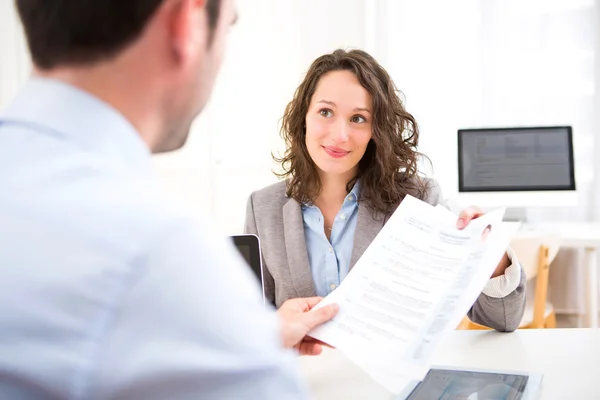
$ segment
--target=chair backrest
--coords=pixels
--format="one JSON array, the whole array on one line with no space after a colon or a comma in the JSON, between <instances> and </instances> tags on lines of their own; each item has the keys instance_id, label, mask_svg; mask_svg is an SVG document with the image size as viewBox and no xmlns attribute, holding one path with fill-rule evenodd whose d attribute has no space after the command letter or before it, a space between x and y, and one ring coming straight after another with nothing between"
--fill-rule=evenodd
<instances>
[{"instance_id":1,"label":"chair backrest","mask_svg":"<svg viewBox=\"0 0 600 400\"><path fill-rule=\"evenodd\" d=\"M560 247L560 235L556 234L545 234L521 233L512 240L511 246L526 274L528 280L535 278L535 286L533 310L533 319L531 324L531 328L544 328L546 303L548 291L549 269L549 265L556 256Z\"/></svg>"},{"instance_id":2,"label":"chair backrest","mask_svg":"<svg viewBox=\"0 0 600 400\"><path fill-rule=\"evenodd\" d=\"M541 234L532 232L519 232L511 242L511 246L524 270L528 280L536 277L539 271L539 250L542 245L548 247L548 264L552 262L556 256L560 248L560 235L556 233Z\"/></svg>"}]
</instances>

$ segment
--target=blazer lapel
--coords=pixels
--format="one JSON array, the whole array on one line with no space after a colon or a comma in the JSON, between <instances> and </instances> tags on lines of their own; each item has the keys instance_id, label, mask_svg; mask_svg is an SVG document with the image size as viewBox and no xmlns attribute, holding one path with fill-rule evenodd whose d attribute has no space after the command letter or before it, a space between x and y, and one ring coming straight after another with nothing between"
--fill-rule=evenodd
<instances>
[{"instance_id":1,"label":"blazer lapel","mask_svg":"<svg viewBox=\"0 0 600 400\"><path fill-rule=\"evenodd\" d=\"M386 216L380 213L376 213L373 217L373 212L368 206L359 204L358 210L357 223L354 238L353 248L349 268L350 271L377 235L380 232L386 221Z\"/></svg>"},{"instance_id":2,"label":"blazer lapel","mask_svg":"<svg viewBox=\"0 0 600 400\"><path fill-rule=\"evenodd\" d=\"M304 233L304 229L301 206L296 200L290 198L283 207L283 218L285 246L287 254L288 266L294 287L297 293L298 297L312 297L317 295L309 263Z\"/></svg>"}]
</instances>

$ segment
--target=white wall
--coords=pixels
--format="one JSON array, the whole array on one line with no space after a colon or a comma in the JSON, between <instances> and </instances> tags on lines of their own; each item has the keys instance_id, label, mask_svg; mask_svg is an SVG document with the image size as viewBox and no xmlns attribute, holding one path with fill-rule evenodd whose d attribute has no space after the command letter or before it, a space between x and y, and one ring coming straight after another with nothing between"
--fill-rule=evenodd
<instances>
[{"instance_id":1,"label":"white wall","mask_svg":"<svg viewBox=\"0 0 600 400\"><path fill-rule=\"evenodd\" d=\"M315 58L336 48L365 47L365 0L304 0L242 0L238 3L239 21L231 33L226 58L209 107L200 119L201 123L194 127L189 145L176 155L160 156L157 161L163 175L170 180L170 187L177 190L177 194L194 203L197 209L208 208L222 229L228 233L240 233L243 227L246 201L250 193L277 180L271 171L277 167L272 161L271 151L283 150L279 136L279 121L286 106L307 69Z\"/></svg>"},{"instance_id":2,"label":"white wall","mask_svg":"<svg viewBox=\"0 0 600 400\"><path fill-rule=\"evenodd\" d=\"M592 130L594 85L593 64L592 0L574 1L515 1L498 0L451 2L428 0L416 2L408 0L382 0L381 5L385 23L381 33L382 44L377 50L378 57L391 73L406 95L408 109L415 114L421 126L421 150L433 160L435 176L449 196L457 191L456 129L486 126L527 126L561 124L573 125L575 134L576 170L578 183L584 192L589 192L593 179L592 161L594 137ZM583 213L568 209L567 218L585 219L589 217L590 195L586 193Z\"/></svg>"},{"instance_id":3,"label":"white wall","mask_svg":"<svg viewBox=\"0 0 600 400\"><path fill-rule=\"evenodd\" d=\"M30 72L30 61L27 53L23 34L14 9L14 2L11 0L0 0L0 107L6 104L15 94Z\"/></svg>"},{"instance_id":4,"label":"white wall","mask_svg":"<svg viewBox=\"0 0 600 400\"><path fill-rule=\"evenodd\" d=\"M479 125L482 112L482 92L481 50L482 43L481 28L482 20L479 1L448 2L444 1L411 1L381 0L380 5L379 45L375 57L387 68L401 91L406 95L406 109L414 115L420 127L420 151L431 159L434 171L429 171L440 183L446 196L456 191L457 174L456 133L457 128Z\"/></svg>"},{"instance_id":5,"label":"white wall","mask_svg":"<svg viewBox=\"0 0 600 400\"><path fill-rule=\"evenodd\" d=\"M581 203L578 207L534 208L527 212L532 221L549 220L591 220L594 213L599 214L600 170L594 167L594 156L600 148L597 124L599 112L598 94L599 24L600 1L586 0L475 0L456 2L437 0L412 1L408 0L381 0L379 36L381 40L376 55L390 72L407 97L407 106L421 124L421 150L433 160L433 175L439 180L446 195L451 196L457 191L456 129L460 128L501 126L573 125L577 177ZM562 251L552 265L551 282L551 300L558 311L575 312L583 308L581 279L583 275L578 263L580 255L571 251Z\"/></svg>"},{"instance_id":6,"label":"white wall","mask_svg":"<svg viewBox=\"0 0 600 400\"><path fill-rule=\"evenodd\" d=\"M594 84L594 98L593 105L594 123L593 127L594 137L594 154L600 154L600 68L600 0L595 0L595 9L594 18L595 20L593 36L594 43L593 62ZM595 221L600 222L600 172L594 175L594 194L592 200L594 207L593 217ZM594 171L600 171L600 157L595 157L594 166Z\"/></svg>"}]
</instances>

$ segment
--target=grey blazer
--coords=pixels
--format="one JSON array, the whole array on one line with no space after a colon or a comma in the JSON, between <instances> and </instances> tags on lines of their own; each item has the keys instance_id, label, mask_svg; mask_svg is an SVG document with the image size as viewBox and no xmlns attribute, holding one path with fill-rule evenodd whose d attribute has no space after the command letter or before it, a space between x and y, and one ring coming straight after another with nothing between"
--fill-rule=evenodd
<instances>
[{"instance_id":1,"label":"grey blazer","mask_svg":"<svg viewBox=\"0 0 600 400\"><path fill-rule=\"evenodd\" d=\"M278 308L286 299L317 296L309 263L304 234L303 218L300 203L286 196L286 182L282 181L251 194L248 200L245 225L245 233L254 234L260 238L263 258L264 289L267 298ZM522 271L520 286L506 298L492 298L482 293L468 313L469 318L475 322L502 331L512 331L517 328L523 316L525 305L525 276ZM373 216L371 209L365 206L359 206L357 223L353 249L349 268L352 268L392 214ZM423 200L432 205L443 204L440 187L435 181L427 180L429 190Z\"/></svg>"}]
</instances>

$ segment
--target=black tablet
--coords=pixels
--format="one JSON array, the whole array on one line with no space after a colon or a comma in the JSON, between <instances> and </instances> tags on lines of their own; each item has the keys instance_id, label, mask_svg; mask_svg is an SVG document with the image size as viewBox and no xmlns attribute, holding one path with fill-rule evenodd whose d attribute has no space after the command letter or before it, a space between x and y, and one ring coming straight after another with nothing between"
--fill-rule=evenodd
<instances>
[{"instance_id":1,"label":"black tablet","mask_svg":"<svg viewBox=\"0 0 600 400\"><path fill-rule=\"evenodd\" d=\"M522 400L535 399L539 393L542 378L541 374L537 374L509 371L479 370L475 369L465 370L457 368L445 368L431 369L424 379L414 389L408 397L397 397L408 400L435 400L439 399L448 400L456 399L467 400Z\"/></svg>"},{"instance_id":2,"label":"black tablet","mask_svg":"<svg viewBox=\"0 0 600 400\"><path fill-rule=\"evenodd\" d=\"M249 266L260 283L263 290L263 299L264 297L264 288L262 268L262 263L259 238L256 235L247 234L243 235L236 235L232 236L234 244Z\"/></svg>"}]
</instances>

